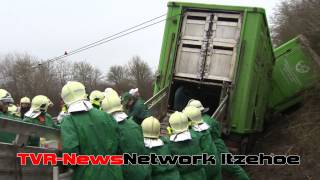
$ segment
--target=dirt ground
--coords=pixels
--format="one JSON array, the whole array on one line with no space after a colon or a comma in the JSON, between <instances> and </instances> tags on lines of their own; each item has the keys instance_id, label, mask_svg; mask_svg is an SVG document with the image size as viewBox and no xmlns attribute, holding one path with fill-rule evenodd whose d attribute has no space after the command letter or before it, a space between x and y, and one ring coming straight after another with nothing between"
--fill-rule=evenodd
<instances>
[{"instance_id":1,"label":"dirt ground","mask_svg":"<svg viewBox=\"0 0 320 180\"><path fill-rule=\"evenodd\" d=\"M254 149L253 155L262 152L268 154L272 153L277 154L296 154L301 156L301 164L298 166L249 166L245 167L248 173L253 180L297 180L301 180L305 179L310 180L315 180L320 179L320 101L320 89L318 86L316 89L309 91L304 94L304 101L300 107L294 111L291 112L284 115L279 115L272 118L270 122L266 125L265 130L258 139Z\"/></svg>"}]
</instances>

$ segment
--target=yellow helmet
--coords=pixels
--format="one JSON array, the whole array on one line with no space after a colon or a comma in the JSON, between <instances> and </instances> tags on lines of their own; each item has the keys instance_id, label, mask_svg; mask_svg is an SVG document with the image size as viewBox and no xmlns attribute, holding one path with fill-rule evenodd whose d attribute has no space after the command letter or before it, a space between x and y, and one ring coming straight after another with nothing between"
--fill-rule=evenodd
<instances>
[{"instance_id":1,"label":"yellow helmet","mask_svg":"<svg viewBox=\"0 0 320 180\"><path fill-rule=\"evenodd\" d=\"M119 111L123 111L123 106L122 108L121 100L119 96L115 94L109 94L109 96L108 94L102 102L101 105L102 109L108 113L111 113Z\"/></svg>"},{"instance_id":2,"label":"yellow helmet","mask_svg":"<svg viewBox=\"0 0 320 180\"><path fill-rule=\"evenodd\" d=\"M173 133L180 133L188 130L188 118L181 112L175 111L177 112L175 112L171 115L169 119L169 123L173 131Z\"/></svg>"},{"instance_id":3,"label":"yellow helmet","mask_svg":"<svg viewBox=\"0 0 320 180\"><path fill-rule=\"evenodd\" d=\"M26 97L24 97L20 99L20 105L21 103L30 104L31 102L30 98Z\"/></svg>"},{"instance_id":4,"label":"yellow helmet","mask_svg":"<svg viewBox=\"0 0 320 180\"><path fill-rule=\"evenodd\" d=\"M183 111L184 114L191 120L191 124L198 124L203 122L200 109L192 106L187 106Z\"/></svg>"},{"instance_id":5,"label":"yellow helmet","mask_svg":"<svg viewBox=\"0 0 320 180\"><path fill-rule=\"evenodd\" d=\"M85 86L82 83L74 81L70 81L62 88L61 95L61 96L66 105L69 106L73 103L74 103L81 100L85 100L87 99L87 95L85 90Z\"/></svg>"},{"instance_id":6,"label":"yellow helmet","mask_svg":"<svg viewBox=\"0 0 320 180\"><path fill-rule=\"evenodd\" d=\"M111 95L115 95L119 96L119 94L112 88L106 88L104 92L105 94L105 96Z\"/></svg>"},{"instance_id":7,"label":"yellow helmet","mask_svg":"<svg viewBox=\"0 0 320 180\"><path fill-rule=\"evenodd\" d=\"M46 112L49 106L53 104L52 103L49 98L43 95L37 95L39 96L35 96L32 100L31 105L31 110L34 111L42 111Z\"/></svg>"},{"instance_id":8,"label":"yellow helmet","mask_svg":"<svg viewBox=\"0 0 320 180\"><path fill-rule=\"evenodd\" d=\"M47 105L48 107L52 107L54 105L52 101L47 97Z\"/></svg>"},{"instance_id":9,"label":"yellow helmet","mask_svg":"<svg viewBox=\"0 0 320 180\"><path fill-rule=\"evenodd\" d=\"M89 98L90 102L95 105L100 106L100 105L102 101L105 97L103 93L102 92L98 90L95 90L91 92Z\"/></svg>"},{"instance_id":10,"label":"yellow helmet","mask_svg":"<svg viewBox=\"0 0 320 180\"><path fill-rule=\"evenodd\" d=\"M0 101L7 103L13 103L14 101L10 93L4 89L0 89Z\"/></svg>"},{"instance_id":11,"label":"yellow helmet","mask_svg":"<svg viewBox=\"0 0 320 180\"><path fill-rule=\"evenodd\" d=\"M206 112L210 109L208 108L204 108L202 104L199 100L192 99L190 100L189 101L187 105L188 106L192 106L197 108L202 112Z\"/></svg>"},{"instance_id":12,"label":"yellow helmet","mask_svg":"<svg viewBox=\"0 0 320 180\"><path fill-rule=\"evenodd\" d=\"M160 134L160 124L159 120L155 118L152 116L150 117L149 117L143 120L142 125L141 123L143 134L143 136L147 138L159 138Z\"/></svg>"},{"instance_id":13,"label":"yellow helmet","mask_svg":"<svg viewBox=\"0 0 320 180\"><path fill-rule=\"evenodd\" d=\"M20 116L20 114L18 110L17 106L13 105L15 104L10 104L8 107L8 112L13 115L16 116Z\"/></svg>"}]
</instances>

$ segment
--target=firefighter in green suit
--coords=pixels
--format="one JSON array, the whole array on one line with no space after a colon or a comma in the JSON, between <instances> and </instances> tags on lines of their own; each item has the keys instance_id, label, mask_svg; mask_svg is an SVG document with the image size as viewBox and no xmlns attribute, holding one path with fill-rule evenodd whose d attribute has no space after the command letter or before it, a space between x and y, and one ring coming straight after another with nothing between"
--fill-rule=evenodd
<instances>
[{"instance_id":1,"label":"firefighter in green suit","mask_svg":"<svg viewBox=\"0 0 320 180\"><path fill-rule=\"evenodd\" d=\"M54 128L58 128L54 122L53 121L51 116L47 113L48 107L52 106L53 104L48 97L47 97L43 95L38 95L33 98L31 103L31 107L29 111L25 113L23 121L26 122L41 125ZM40 141L40 137L35 137L31 136L28 141L28 145L33 146L39 146Z\"/></svg>"},{"instance_id":2,"label":"firefighter in green suit","mask_svg":"<svg viewBox=\"0 0 320 180\"><path fill-rule=\"evenodd\" d=\"M124 106L127 112L128 116L133 117L137 124L141 125L141 122L146 118L150 116L150 113L147 107L144 103L145 103L145 101L139 97L136 97L132 95L129 93L124 93L122 96L122 103Z\"/></svg>"},{"instance_id":3,"label":"firefighter in green suit","mask_svg":"<svg viewBox=\"0 0 320 180\"><path fill-rule=\"evenodd\" d=\"M9 113L8 110L9 104L14 102L12 97L10 93L7 91L3 89L0 89L0 117L13 119L15 120L19 120ZM0 142L9 143L11 143L15 140L16 134L7 132L0 132Z\"/></svg>"},{"instance_id":4,"label":"firefighter in green suit","mask_svg":"<svg viewBox=\"0 0 320 180\"><path fill-rule=\"evenodd\" d=\"M172 135L170 135L170 140L169 147L172 155L201 155L202 151L200 145L199 139L195 133L189 131L188 119L183 113L175 111L170 117L169 120L169 124L172 130ZM193 165L177 165L177 167L183 180L202 180L206 179L206 174L204 169L201 164L195 164Z\"/></svg>"},{"instance_id":5,"label":"firefighter in green suit","mask_svg":"<svg viewBox=\"0 0 320 180\"><path fill-rule=\"evenodd\" d=\"M201 112L198 108L190 106L187 106L183 111L183 112L189 119L191 123L190 128L190 132L191 131L198 135L198 137L200 142L200 146L202 150L203 153L207 153L209 155L214 155L216 160L216 164L214 165L209 165L205 166L206 173L207 177L208 180L220 180L222 179L221 170L221 164L219 160L219 155L216 147L212 139L210 132L210 126L205 122L203 120L201 116Z\"/></svg>"},{"instance_id":6,"label":"firefighter in green suit","mask_svg":"<svg viewBox=\"0 0 320 180\"><path fill-rule=\"evenodd\" d=\"M170 150L168 146L168 140L164 137L160 137L160 124L159 120L151 116L151 117L146 118L141 124L143 132L145 148L146 148L147 154L151 154L152 153L158 155L169 155L171 154ZM177 180L181 179L179 172L175 165L152 165L152 180Z\"/></svg>"},{"instance_id":7,"label":"firefighter in green suit","mask_svg":"<svg viewBox=\"0 0 320 180\"><path fill-rule=\"evenodd\" d=\"M62 89L61 96L64 102L67 106L69 115L65 116L62 121L61 128L62 152L67 153L75 153L78 155L115 155L118 151L118 140L117 125L114 119L106 113L96 109L92 105L87 99L87 96L84 85L78 82L70 81ZM123 179L121 168L120 166L112 165L94 165L91 164L83 166L73 166L74 171L73 180L119 180Z\"/></svg>"},{"instance_id":8,"label":"firefighter in green suit","mask_svg":"<svg viewBox=\"0 0 320 180\"><path fill-rule=\"evenodd\" d=\"M134 122L132 117L128 117L128 116L123 110L120 97L114 93L106 93L106 97L102 102L102 109L106 112L112 115L116 121L118 125L119 133L119 153L137 153L137 155L145 155L145 150L143 140L143 136L142 131L140 126ZM151 173L150 166L134 165L122 165L124 179L134 179L141 180L150 179Z\"/></svg>"},{"instance_id":9,"label":"firefighter in green suit","mask_svg":"<svg viewBox=\"0 0 320 180\"><path fill-rule=\"evenodd\" d=\"M206 113L208 110L208 108L204 108L201 102L197 100L192 99L188 102L188 106L190 106L197 107L202 113L202 117L205 122L211 126L211 135L215 145L216 145L219 154L219 158L221 153L230 153L222 138L221 137L221 132L219 123L213 118L212 118L208 115ZM243 168L241 166L237 165L222 165L221 168L222 168L222 172L226 172L232 176L237 180L248 180L250 179Z\"/></svg>"},{"instance_id":10,"label":"firefighter in green suit","mask_svg":"<svg viewBox=\"0 0 320 180\"><path fill-rule=\"evenodd\" d=\"M19 110L21 120L22 119L24 119L24 116L26 112L28 112L31 107L31 102L30 98L26 97L23 97L22 99L21 97Z\"/></svg>"},{"instance_id":11,"label":"firefighter in green suit","mask_svg":"<svg viewBox=\"0 0 320 180\"><path fill-rule=\"evenodd\" d=\"M101 103L104 98L105 98L104 93L98 90L95 90L91 92L89 98L89 99L93 106L94 107L100 110L101 106Z\"/></svg>"}]
</instances>

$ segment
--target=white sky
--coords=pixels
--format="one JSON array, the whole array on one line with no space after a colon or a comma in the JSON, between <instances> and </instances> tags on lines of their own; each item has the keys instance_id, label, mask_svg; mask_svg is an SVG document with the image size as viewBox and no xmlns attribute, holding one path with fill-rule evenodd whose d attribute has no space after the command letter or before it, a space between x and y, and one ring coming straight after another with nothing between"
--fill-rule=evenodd
<instances>
[{"instance_id":1,"label":"white sky","mask_svg":"<svg viewBox=\"0 0 320 180\"><path fill-rule=\"evenodd\" d=\"M0 0L0 55L8 53L28 53L39 58L46 59L61 55L64 51L68 51L90 43L157 16L166 13L167 9L167 0L129 0L125 1L115 0ZM137 55L141 56L155 70L158 64L164 27L164 22L146 29L75 55L68 57L68 61L78 61L85 60L93 64L105 73L111 65L127 63L132 56ZM232 5L253 6L266 8L267 16L270 17L275 6L281 0L185 0L183 1L192 2Z\"/></svg>"}]
</instances>

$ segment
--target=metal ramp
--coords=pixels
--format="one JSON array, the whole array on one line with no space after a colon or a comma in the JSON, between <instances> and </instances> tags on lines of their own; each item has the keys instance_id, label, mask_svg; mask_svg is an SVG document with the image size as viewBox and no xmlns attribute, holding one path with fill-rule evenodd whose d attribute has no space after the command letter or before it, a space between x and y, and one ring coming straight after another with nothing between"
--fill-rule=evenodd
<instances>
[{"instance_id":1,"label":"metal ramp","mask_svg":"<svg viewBox=\"0 0 320 180\"><path fill-rule=\"evenodd\" d=\"M162 118L166 115L167 109L167 105L169 93L169 86L166 86L166 87L162 89L152 97L145 102L145 103L153 116L157 118L161 121Z\"/></svg>"}]
</instances>

